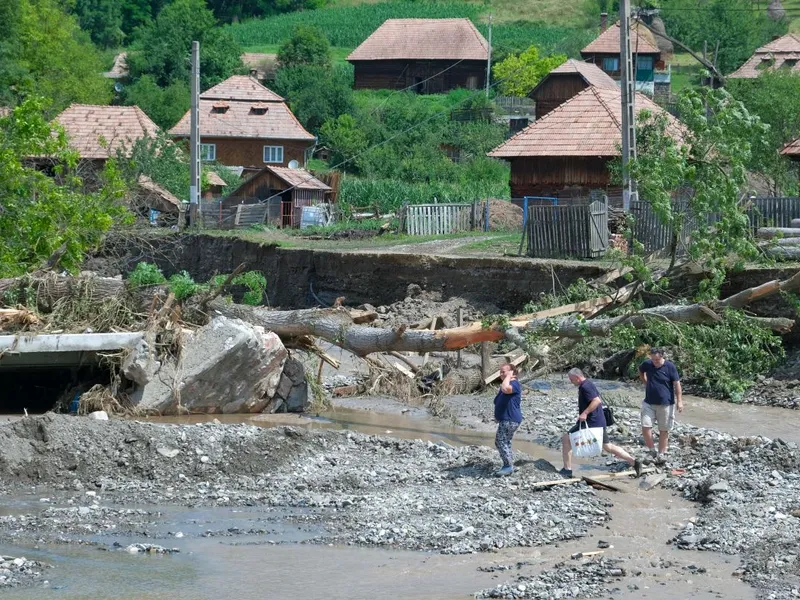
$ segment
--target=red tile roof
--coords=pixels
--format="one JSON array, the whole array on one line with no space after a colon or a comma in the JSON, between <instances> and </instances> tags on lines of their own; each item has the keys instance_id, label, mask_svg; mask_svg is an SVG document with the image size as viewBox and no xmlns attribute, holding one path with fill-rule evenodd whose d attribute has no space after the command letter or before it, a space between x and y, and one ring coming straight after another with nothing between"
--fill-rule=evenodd
<instances>
[{"instance_id":1,"label":"red tile roof","mask_svg":"<svg viewBox=\"0 0 800 600\"><path fill-rule=\"evenodd\" d=\"M794 34L790 33L756 50L754 54L738 69L727 77L732 78L756 78L762 73L769 70L782 69L795 73L800 72L800 34Z\"/></svg>"},{"instance_id":2,"label":"red tile roof","mask_svg":"<svg viewBox=\"0 0 800 600\"><path fill-rule=\"evenodd\" d=\"M239 75L235 75L204 92L200 95L200 99L232 100L247 100L269 102L282 102L284 99L269 89L262 85L255 79L249 76Z\"/></svg>"},{"instance_id":3,"label":"red tile roof","mask_svg":"<svg viewBox=\"0 0 800 600\"><path fill-rule=\"evenodd\" d=\"M616 23L598 36L595 40L581 50L581 55L606 54L620 54L620 28L619 23ZM640 28L632 26L630 44L633 53L644 54L661 54L650 31L640 31Z\"/></svg>"},{"instance_id":4,"label":"red tile roof","mask_svg":"<svg viewBox=\"0 0 800 600\"><path fill-rule=\"evenodd\" d=\"M206 179L208 184L213 186L217 186L224 187L228 185L216 172L212 171L205 171Z\"/></svg>"},{"instance_id":5,"label":"red tile roof","mask_svg":"<svg viewBox=\"0 0 800 600\"><path fill-rule=\"evenodd\" d=\"M800 158L800 138L788 143L784 147L781 151L781 154L787 156L794 158Z\"/></svg>"},{"instance_id":6,"label":"red tile roof","mask_svg":"<svg viewBox=\"0 0 800 600\"><path fill-rule=\"evenodd\" d=\"M144 137L155 137L159 130L156 124L137 106L106 106L73 104L56 117L56 121L63 126L67 134L70 146L79 152L82 159L106 159L115 155L119 148L132 146L135 141Z\"/></svg>"},{"instance_id":7,"label":"red tile roof","mask_svg":"<svg viewBox=\"0 0 800 600\"><path fill-rule=\"evenodd\" d=\"M286 105L281 102L271 102L265 113L257 107L257 102L233 101L225 112L213 112L216 101L200 99L200 132L203 137L253 138L257 139L314 140L314 136L305 130ZM190 112L187 112L184 116L169 132L172 136L185 137L190 136Z\"/></svg>"},{"instance_id":8,"label":"red tile roof","mask_svg":"<svg viewBox=\"0 0 800 600\"><path fill-rule=\"evenodd\" d=\"M621 142L621 93L619 89L601 88L592 86L581 92L492 151L489 155L497 158L578 156L607 157L618 156ZM644 95L636 93L636 112L646 109L656 113L664 113L661 108ZM682 139L682 126L673 116L667 115L670 122L669 132L677 139Z\"/></svg>"},{"instance_id":9,"label":"red tile roof","mask_svg":"<svg viewBox=\"0 0 800 600\"><path fill-rule=\"evenodd\" d=\"M268 166L264 168L271 172L288 184L289 186L293 186L298 189L311 189L329 191L333 189L315 177L305 169L299 168L294 169L283 167Z\"/></svg>"},{"instance_id":10,"label":"red tile roof","mask_svg":"<svg viewBox=\"0 0 800 600\"><path fill-rule=\"evenodd\" d=\"M158 207L162 210L167 209L177 208L181 206L181 201L167 190L159 185L146 175L141 174L138 179L138 186L149 193L154 195L156 199L161 201L162 206Z\"/></svg>"},{"instance_id":11,"label":"red tile roof","mask_svg":"<svg viewBox=\"0 0 800 600\"><path fill-rule=\"evenodd\" d=\"M587 84L602 88L617 89L618 85L608 74L594 64L576 60L570 59L558 67L552 70L536 87L540 86L552 75L564 75L579 74Z\"/></svg>"},{"instance_id":12,"label":"red tile roof","mask_svg":"<svg viewBox=\"0 0 800 600\"><path fill-rule=\"evenodd\" d=\"M488 43L469 19L462 18L454 19L388 19L348 56L347 61L388 60L488 60Z\"/></svg>"},{"instance_id":13,"label":"red tile roof","mask_svg":"<svg viewBox=\"0 0 800 600\"><path fill-rule=\"evenodd\" d=\"M241 138L298 140L315 140L314 136L305 130L281 98L249 76L234 76L203 93L200 97L200 132L202 137L218 137ZM190 133L190 110L170 131L171 136L188 137Z\"/></svg>"}]
</instances>

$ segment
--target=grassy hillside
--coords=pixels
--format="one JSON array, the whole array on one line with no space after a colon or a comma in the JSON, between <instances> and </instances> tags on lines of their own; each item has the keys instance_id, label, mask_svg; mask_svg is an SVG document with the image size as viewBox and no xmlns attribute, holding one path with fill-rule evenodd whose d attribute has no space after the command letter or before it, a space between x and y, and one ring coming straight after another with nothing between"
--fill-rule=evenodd
<instances>
[{"instance_id":1,"label":"grassy hillside","mask_svg":"<svg viewBox=\"0 0 800 600\"><path fill-rule=\"evenodd\" d=\"M278 45L289 37L297 24L311 24L319 26L326 34L332 46L343 49L355 48L388 18L448 18L463 17L472 19L484 35L488 34L487 18L495 8L499 9L493 30L493 46L500 52L519 51L534 43L546 53L561 52L575 57L581 48L597 35L596 27L587 28L585 17L582 26L576 26L579 20L577 11L565 10L569 16L558 23L544 22L544 18L552 18L556 0L525 0L524 5L528 7L542 7L541 11L528 11L531 16L542 15L539 21L503 20L498 15L510 16L508 0L496 0L497 7L492 4L458 1L442 3L414 2L393 0L379 3L341 4L317 10L290 13L270 18L249 20L229 26L229 31L242 46L252 51L266 51L265 47ZM578 6L581 2L564 4ZM516 14L517 19L523 18L523 14Z\"/></svg>"}]
</instances>

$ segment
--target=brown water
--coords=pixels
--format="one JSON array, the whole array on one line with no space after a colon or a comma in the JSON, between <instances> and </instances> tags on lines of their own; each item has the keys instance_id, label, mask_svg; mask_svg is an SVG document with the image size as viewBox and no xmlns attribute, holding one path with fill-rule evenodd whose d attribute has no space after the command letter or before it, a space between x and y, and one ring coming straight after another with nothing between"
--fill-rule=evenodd
<instances>
[{"instance_id":1,"label":"brown water","mask_svg":"<svg viewBox=\"0 0 800 600\"><path fill-rule=\"evenodd\" d=\"M58 567L47 573L53 587L5 591L3 595L12 599L73 600L104 598L126 600L206 599L235 598L240 600L312 598L345 599L381 597L414 600L443 600L468 597L477 591L506 581L518 574L530 575L569 559L574 552L595 550L600 539L613 544L605 553L608 558L622 557L630 575L612 597L669 600L680 598L747 600L756 597L749 587L729 575L738 565L736 557L675 549L664 543L694 515L694 505L659 489L644 492L631 480L619 483L624 493L601 493L612 504L610 527L596 530L586 538L549 547L507 549L497 553L458 556L364 548L321 546L301 543L305 534L277 524L270 535L254 538L186 538L155 543L180 546L182 553L169 556L142 556L63 545L33 549L0 545L0 553L42 560ZM218 415L156 418L149 421L188 424L216 419L227 424L245 422L266 427L288 425L312 428L357 430L364 433L446 442L454 445L473 444L494 445L491 433L461 429L437 420L404 415L340 409L314 418L290 415ZM686 422L743 435L764 435L798 441L798 413L786 410L732 405L687 397ZM159 530L193 532L191 526L199 521L208 529L226 529L233 522L243 530L264 514L254 507L248 515L240 509L211 509L192 511L164 506L166 517ZM523 440L515 440L515 449L558 464L559 453ZM491 574L477 571L478 566L514 564L521 561L532 563L522 569ZM34 507L25 500L4 507L6 512L30 511ZM691 564L708 569L706 574L692 575L684 567ZM675 564L667 569L657 566L661 559ZM584 465L583 470L597 470L596 466Z\"/></svg>"}]
</instances>

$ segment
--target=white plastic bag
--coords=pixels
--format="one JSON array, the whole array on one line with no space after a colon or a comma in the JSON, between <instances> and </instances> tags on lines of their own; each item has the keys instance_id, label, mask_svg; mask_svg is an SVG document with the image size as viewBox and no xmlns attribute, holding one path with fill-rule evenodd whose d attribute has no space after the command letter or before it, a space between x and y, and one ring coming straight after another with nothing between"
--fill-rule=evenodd
<instances>
[{"instance_id":1,"label":"white plastic bag","mask_svg":"<svg viewBox=\"0 0 800 600\"><path fill-rule=\"evenodd\" d=\"M581 421L578 431L569 434L574 456L580 458L587 458L599 456L602 451L602 446L603 428L589 428L585 421Z\"/></svg>"}]
</instances>

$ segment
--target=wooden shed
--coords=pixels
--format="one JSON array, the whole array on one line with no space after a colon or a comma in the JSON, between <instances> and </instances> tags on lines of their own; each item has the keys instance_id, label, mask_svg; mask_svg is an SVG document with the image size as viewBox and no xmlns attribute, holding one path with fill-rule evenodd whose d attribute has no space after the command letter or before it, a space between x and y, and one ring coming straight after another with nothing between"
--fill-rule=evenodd
<instances>
[{"instance_id":1,"label":"wooden shed","mask_svg":"<svg viewBox=\"0 0 800 600\"><path fill-rule=\"evenodd\" d=\"M619 195L620 189L612 183L608 163L620 154L621 134L621 93L619 89L591 87L578 94L495 149L488 155L509 161L511 168L510 185L512 198L537 197L587 197L592 190L602 189L611 195ZM636 112L646 109L653 113L665 113L654 102L642 94L636 93ZM673 116L666 115L670 121L669 132L677 139L682 139L683 127Z\"/></svg>"},{"instance_id":2,"label":"wooden shed","mask_svg":"<svg viewBox=\"0 0 800 600\"><path fill-rule=\"evenodd\" d=\"M305 169L298 168L294 169L268 166L261 170L226 197L222 204L229 206L240 204L267 203L269 207L267 218L270 223L279 227L299 227L303 207L329 202L332 189Z\"/></svg>"},{"instance_id":3,"label":"wooden shed","mask_svg":"<svg viewBox=\"0 0 800 600\"><path fill-rule=\"evenodd\" d=\"M484 88L489 47L488 43L469 19L388 19L348 56L347 60L354 66L354 89L410 89L420 93L444 93L456 88L479 89Z\"/></svg>"},{"instance_id":4,"label":"wooden shed","mask_svg":"<svg viewBox=\"0 0 800 600\"><path fill-rule=\"evenodd\" d=\"M602 70L594 64L571 59L550 72L531 92L528 96L535 101L535 115L538 120L574 96L591 86L612 89L618 88L616 82Z\"/></svg>"}]
</instances>

